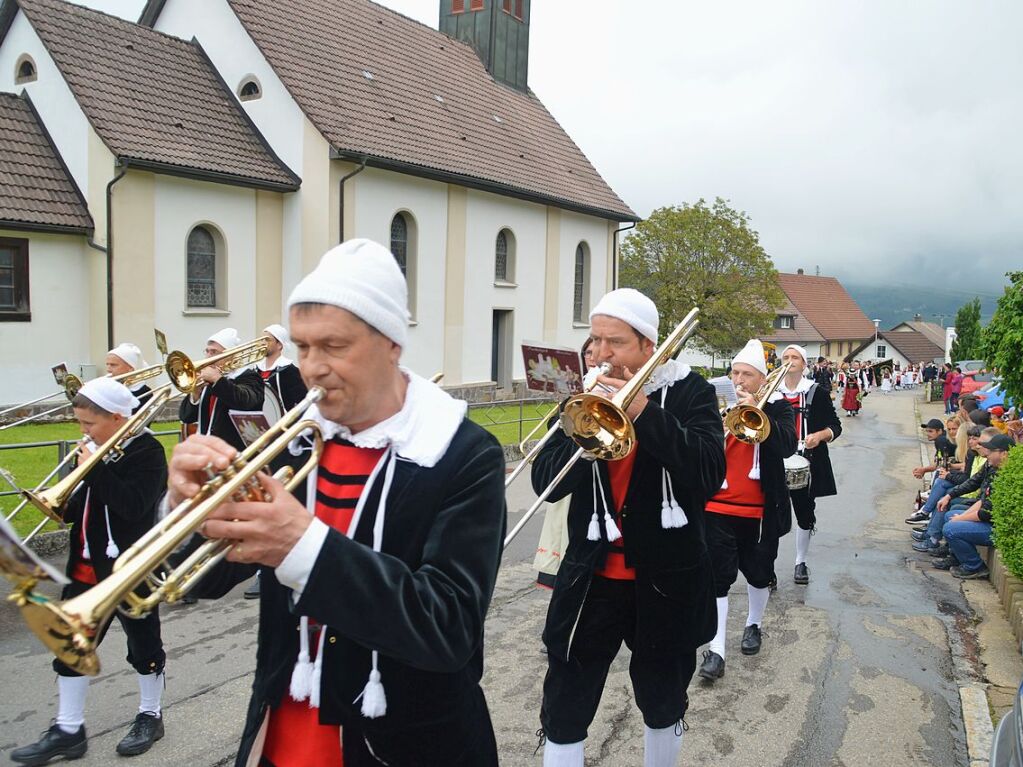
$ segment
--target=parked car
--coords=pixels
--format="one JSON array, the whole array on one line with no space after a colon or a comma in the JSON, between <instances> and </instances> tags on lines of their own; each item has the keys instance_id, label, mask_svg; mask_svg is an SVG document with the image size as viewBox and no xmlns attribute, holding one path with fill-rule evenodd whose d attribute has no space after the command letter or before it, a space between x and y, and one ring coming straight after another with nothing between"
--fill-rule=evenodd
<instances>
[{"instance_id":1,"label":"parked car","mask_svg":"<svg viewBox=\"0 0 1023 767\"><path fill-rule=\"evenodd\" d=\"M1003 716L997 727L990 752L989 767L1023 767L1023 684L1020 684L1012 711Z\"/></svg>"},{"instance_id":2,"label":"parked car","mask_svg":"<svg viewBox=\"0 0 1023 767\"><path fill-rule=\"evenodd\" d=\"M963 377L962 388L961 392L963 395L973 393L979 390L985 385L994 381L994 374L988 371L982 372L979 370L963 370Z\"/></svg>"}]
</instances>

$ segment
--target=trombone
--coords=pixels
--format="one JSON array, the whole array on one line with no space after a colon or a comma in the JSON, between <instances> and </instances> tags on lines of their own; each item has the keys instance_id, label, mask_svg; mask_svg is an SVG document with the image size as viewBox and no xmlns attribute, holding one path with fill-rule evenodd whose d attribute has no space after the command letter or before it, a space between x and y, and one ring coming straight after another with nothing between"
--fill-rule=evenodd
<instances>
[{"instance_id":1,"label":"trombone","mask_svg":"<svg viewBox=\"0 0 1023 767\"><path fill-rule=\"evenodd\" d=\"M575 395L566 401L560 417L560 428L579 446L576 451L507 535L502 546L506 548L579 460L584 457L597 460L616 461L626 458L636 446L636 440L634 427L626 412L629 406L656 369L678 354L695 331L699 323L696 317L700 309L693 308L630 380L609 400L589 392Z\"/></svg>"},{"instance_id":2,"label":"trombone","mask_svg":"<svg viewBox=\"0 0 1023 767\"><path fill-rule=\"evenodd\" d=\"M182 393L192 395L200 391L206 383L199 378L201 371L209 367L217 367L223 373L229 373L264 359L268 353L268 339L261 337L231 348L219 354L194 362L182 351L173 351L168 355L164 366L172 383Z\"/></svg>"},{"instance_id":3,"label":"trombone","mask_svg":"<svg viewBox=\"0 0 1023 767\"><path fill-rule=\"evenodd\" d=\"M771 432L770 422L763 410L766 404L783 380L791 364L785 363L771 372L756 394L757 405L738 405L722 412L725 429L737 439L747 444L761 443L767 439Z\"/></svg>"},{"instance_id":4,"label":"trombone","mask_svg":"<svg viewBox=\"0 0 1023 767\"><path fill-rule=\"evenodd\" d=\"M138 617L149 613L162 602L173 603L186 594L208 571L225 557L235 542L226 540L207 540L176 568L166 564L169 557L191 539L214 509L223 503L234 499L267 500L256 476L296 438L308 432L313 434L313 449L305 464L296 472L286 466L274 475L290 490L296 487L318 463L323 447L322 435L315 421L301 418L307 408L324 397L324 389L313 386L304 399L236 457L228 468L216 475L208 468L209 479L195 496L184 501L119 557L110 576L79 596L60 602L52 601L32 591L38 579L28 578L17 584L9 598L20 608L28 626L57 658L81 674L96 675L100 667L95 640L118 606L127 614ZM145 597L135 592L142 584L149 588ZM166 566L170 573L162 577L157 572Z\"/></svg>"}]
</instances>

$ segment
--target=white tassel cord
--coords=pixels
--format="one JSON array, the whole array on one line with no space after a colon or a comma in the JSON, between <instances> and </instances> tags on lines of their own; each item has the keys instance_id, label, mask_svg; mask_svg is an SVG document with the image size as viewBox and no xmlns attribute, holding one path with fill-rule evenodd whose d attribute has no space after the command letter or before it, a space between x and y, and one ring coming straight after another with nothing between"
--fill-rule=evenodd
<instances>
[{"instance_id":1,"label":"white tassel cord","mask_svg":"<svg viewBox=\"0 0 1023 767\"><path fill-rule=\"evenodd\" d=\"M300 649L298 658L294 667L290 683L289 693L295 701L302 701L310 699L312 690L313 665L311 661L309 642L309 622L307 616L301 616L299 628L300 638ZM315 466L307 476L306 483L306 508L312 517L315 513L315 500L318 472Z\"/></svg>"},{"instance_id":2,"label":"white tassel cord","mask_svg":"<svg viewBox=\"0 0 1023 767\"><path fill-rule=\"evenodd\" d=\"M593 468L598 486L604 513L604 524L608 542L613 542L622 538L622 536L609 509L605 492L597 465L595 462Z\"/></svg>"},{"instance_id":3,"label":"white tassel cord","mask_svg":"<svg viewBox=\"0 0 1023 767\"><path fill-rule=\"evenodd\" d=\"M107 506L104 506L105 519L108 536L108 539L105 553L108 558L114 560L118 558L120 551L113 538L110 523L109 510Z\"/></svg>"},{"instance_id":4,"label":"white tassel cord","mask_svg":"<svg viewBox=\"0 0 1023 767\"><path fill-rule=\"evenodd\" d=\"M760 443L754 443L754 450L752 467L748 475L749 479L756 480L761 480L760 457Z\"/></svg>"},{"instance_id":5,"label":"white tassel cord","mask_svg":"<svg viewBox=\"0 0 1023 767\"><path fill-rule=\"evenodd\" d=\"M82 555L84 559L91 560L91 553L88 541L88 524L89 516L91 511L90 506L91 488L87 488L83 514L82 527L83 533L82 537L83 541L83 548Z\"/></svg>"},{"instance_id":6,"label":"white tassel cord","mask_svg":"<svg viewBox=\"0 0 1023 767\"><path fill-rule=\"evenodd\" d=\"M593 492L593 512L589 522L587 534L587 539L591 541L596 541L600 540L599 525L599 520L597 512L597 468L596 463L592 464L593 478L592 482Z\"/></svg>"},{"instance_id":7,"label":"white tassel cord","mask_svg":"<svg viewBox=\"0 0 1023 767\"><path fill-rule=\"evenodd\" d=\"M327 626L321 626L317 650L316 660L313 666L310 681L309 708L319 708L321 699L321 685L324 643L327 632Z\"/></svg>"}]
</instances>

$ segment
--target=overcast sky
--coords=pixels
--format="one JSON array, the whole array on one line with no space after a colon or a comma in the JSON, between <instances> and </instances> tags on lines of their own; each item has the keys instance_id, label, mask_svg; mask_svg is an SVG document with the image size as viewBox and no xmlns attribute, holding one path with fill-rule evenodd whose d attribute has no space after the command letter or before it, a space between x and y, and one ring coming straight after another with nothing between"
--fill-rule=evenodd
<instances>
[{"instance_id":1,"label":"overcast sky","mask_svg":"<svg viewBox=\"0 0 1023 767\"><path fill-rule=\"evenodd\" d=\"M691 0L533 0L529 84L622 198L644 217L657 207L723 196L748 214L780 270L806 269L867 282L884 279L920 284L922 275L964 288L974 274L977 288L999 293L1007 268L1023 269L1023 76L1023 2L942 0L841 2L737 0L710 3ZM437 27L437 0L383 0L383 4ZM141 0L90 0L85 4L135 17Z\"/></svg>"}]
</instances>

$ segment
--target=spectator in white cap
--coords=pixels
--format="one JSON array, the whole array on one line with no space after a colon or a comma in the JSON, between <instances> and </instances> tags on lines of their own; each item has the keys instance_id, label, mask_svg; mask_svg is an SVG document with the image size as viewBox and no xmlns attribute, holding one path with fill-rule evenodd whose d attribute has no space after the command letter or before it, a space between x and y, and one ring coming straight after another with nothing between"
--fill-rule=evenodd
<instances>
[{"instance_id":1,"label":"spectator in white cap","mask_svg":"<svg viewBox=\"0 0 1023 767\"><path fill-rule=\"evenodd\" d=\"M64 521L70 525L67 573L69 580L60 597L65 600L78 596L110 576L117 557L146 533L153 523L158 504L167 487L167 464L164 449L150 432L145 431L120 443L123 453L116 461L100 461L90 470L63 510ZM161 708L166 656L162 645L159 614L157 609L141 619L130 619L119 611L114 612L127 640L127 660L136 673L140 697L132 726L116 747L117 754L128 756L144 753L165 734ZM58 706L54 721L38 742L14 750L9 754L15 763L40 765L60 756L72 760L84 756L88 747L85 725L85 711L90 679L81 665L72 666L55 659L53 663L58 685ZM87 381L72 400L73 410L86 441L80 448L83 460L114 437L139 403L126 387L106 376ZM109 621L102 626L95 644L102 642L110 625ZM110 764L113 759L99 759Z\"/></svg>"},{"instance_id":2,"label":"spectator in white cap","mask_svg":"<svg viewBox=\"0 0 1023 767\"><path fill-rule=\"evenodd\" d=\"M252 365L225 374L215 365L208 365L199 372L200 383L198 388L182 400L179 410L179 418L189 434L194 433L218 437L239 450L244 447L244 443L230 416L231 411L249 412L262 410L265 392L262 378ZM205 347L205 357L213 357L241 344L242 340L235 328L224 328L208 338Z\"/></svg>"},{"instance_id":3,"label":"spectator in white cap","mask_svg":"<svg viewBox=\"0 0 1023 767\"><path fill-rule=\"evenodd\" d=\"M713 635L715 624L712 580L704 538L704 502L720 485L724 475L721 423L713 387L683 364L671 359L656 370L627 410L639 444L628 457L619 461L579 461L548 498L554 503L569 495L569 544L562 558L544 632L548 665L540 714L546 767L582 767L588 729L597 710L608 671L623 642L632 650L630 669L636 701L644 722L644 764L648 767L675 766L682 746L682 720L689 704L686 691L696 668L696 649ZM629 288L610 291L590 312L592 364L611 363L611 374L598 379L612 389L620 388L652 356L658 339L659 317L655 303L638 291ZM578 447L559 430L539 453L532 467L532 483L538 493L548 486ZM684 567L687 575L680 581L676 574Z\"/></svg>"},{"instance_id":4,"label":"spectator in white cap","mask_svg":"<svg viewBox=\"0 0 1023 767\"><path fill-rule=\"evenodd\" d=\"M107 375L114 377L123 376L147 366L140 349L137 345L130 343L122 343L109 351L105 358L105 367ZM136 411L149 396L152 390L143 380L129 387L132 394L140 401Z\"/></svg>"},{"instance_id":5,"label":"spectator in white cap","mask_svg":"<svg viewBox=\"0 0 1023 767\"><path fill-rule=\"evenodd\" d=\"M204 596L221 596L260 567L261 603L257 667L237 764L398 765L469 765L489 767L498 763L496 743L480 681L483 665L483 626L497 574L506 519L503 452L494 437L465 417L466 405L400 365L408 327L406 283L394 257L385 247L367 240L351 240L328 251L314 271L299 283L289 298L289 327L303 378L311 390L307 402L324 392L305 415L320 424L326 443L317 468L294 497L273 479L261 478L270 503L225 503L203 527L206 536L237 541L227 561L199 584ZM225 467L235 451L221 441L192 439L175 448L169 501L177 502L203 481L203 466Z\"/></svg>"},{"instance_id":6,"label":"spectator in white cap","mask_svg":"<svg viewBox=\"0 0 1023 767\"><path fill-rule=\"evenodd\" d=\"M740 648L744 655L758 654L762 643L761 627L774 575L774 561L777 551L777 539L791 530L791 508L783 461L797 450L793 409L782 395L776 391L762 409L771 427L769 436L760 443L744 432L741 439L731 433L725 435L726 479L707 504L707 542L713 566L717 601L717 631L705 652L699 675L712 683L724 674L729 591L740 570L747 580L748 612ZM766 383L767 369L763 344L752 338L732 361L731 378L737 392L739 405L758 406L757 394Z\"/></svg>"},{"instance_id":7,"label":"spectator in white cap","mask_svg":"<svg viewBox=\"0 0 1023 767\"><path fill-rule=\"evenodd\" d=\"M797 452L809 462L808 484L789 490L796 519L796 553L794 569L794 582L801 585L809 584L809 570L807 564L811 534L816 528L816 499L837 494L837 487L830 459L828 444L841 434L842 427L829 394L814 381L806 376L808 361L806 350L799 345L790 344L781 352L781 362L790 366L778 389L794 410L797 441ZM776 549L770 559L774 561L777 555Z\"/></svg>"}]
</instances>

